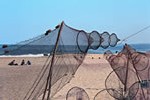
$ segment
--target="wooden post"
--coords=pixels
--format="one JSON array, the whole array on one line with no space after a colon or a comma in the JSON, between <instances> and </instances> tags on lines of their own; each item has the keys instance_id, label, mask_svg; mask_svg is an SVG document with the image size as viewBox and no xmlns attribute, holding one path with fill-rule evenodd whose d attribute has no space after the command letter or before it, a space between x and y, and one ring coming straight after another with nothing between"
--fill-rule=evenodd
<instances>
[{"instance_id":1,"label":"wooden post","mask_svg":"<svg viewBox=\"0 0 150 100\"><path fill-rule=\"evenodd\" d=\"M60 26L60 30L59 28L58 34L54 48L52 56L52 59L49 71L46 84L44 92L42 99L43 100L44 100L46 94L47 88L48 86L48 91L47 100L49 100L50 96L51 88L51 84L52 72L55 58L55 55L57 50L60 37L60 36L64 22L62 22Z\"/></svg>"}]
</instances>

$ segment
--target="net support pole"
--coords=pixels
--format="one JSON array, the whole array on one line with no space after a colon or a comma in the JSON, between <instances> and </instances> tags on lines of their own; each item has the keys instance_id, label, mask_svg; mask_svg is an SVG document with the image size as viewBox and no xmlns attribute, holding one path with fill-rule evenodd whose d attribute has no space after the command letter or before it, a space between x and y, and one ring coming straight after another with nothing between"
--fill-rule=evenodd
<instances>
[{"instance_id":1,"label":"net support pole","mask_svg":"<svg viewBox=\"0 0 150 100\"><path fill-rule=\"evenodd\" d=\"M52 56L52 58L49 71L46 84L44 92L42 99L43 100L45 99L45 96L48 88L48 90L47 99L45 100L49 100L50 96L51 89L51 85L52 71L53 67L55 58L55 55L57 50L60 37L61 32L64 22L62 22L60 26L60 28L58 32L58 34L55 45Z\"/></svg>"}]
</instances>

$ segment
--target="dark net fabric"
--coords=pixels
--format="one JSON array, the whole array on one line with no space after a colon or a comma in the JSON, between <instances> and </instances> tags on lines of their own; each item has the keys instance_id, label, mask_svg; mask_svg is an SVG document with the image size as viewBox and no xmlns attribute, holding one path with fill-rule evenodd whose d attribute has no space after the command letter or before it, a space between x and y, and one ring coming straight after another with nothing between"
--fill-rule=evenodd
<instances>
[{"instance_id":1,"label":"dark net fabric","mask_svg":"<svg viewBox=\"0 0 150 100\"><path fill-rule=\"evenodd\" d=\"M0 48L1 55L15 55L30 54L40 54L53 52L52 51L55 44L55 39L56 39L59 28L58 28L52 31L48 34L46 35L44 34L28 40L23 41L14 45L5 45L5 46L3 45L1 49Z\"/></svg>"},{"instance_id":2,"label":"dark net fabric","mask_svg":"<svg viewBox=\"0 0 150 100\"><path fill-rule=\"evenodd\" d=\"M52 62L52 57L51 60L47 65L44 72L40 75L41 78L37 81L38 83L32 86L32 88L28 93L26 96L25 100L29 98L29 100L31 100L34 98L38 99L39 98L43 99L44 100L48 98L48 99L52 99L55 94L66 84L69 82L82 62L85 56L88 49L88 45L85 43L87 39L86 35L77 30L75 30L69 27L64 24L62 24L60 35L58 35L58 44L55 45L57 45L54 53L56 54L52 56L54 60ZM77 41L77 37L79 37L79 36L83 38L84 39L79 42L86 45L81 45L82 47L82 51L78 48ZM69 46L71 46L70 48L74 51L68 51ZM83 48L85 47L86 49ZM79 34L80 32L80 36ZM56 40L55 41L56 43Z\"/></svg>"},{"instance_id":3,"label":"dark net fabric","mask_svg":"<svg viewBox=\"0 0 150 100\"><path fill-rule=\"evenodd\" d=\"M43 57L44 61L42 61L40 65L31 66L30 68L20 68L15 74L15 76L8 73L8 77L0 77L2 81L0 82L2 87L2 91L3 91L0 95L5 100L18 100L52 100L54 95L66 84L69 83L71 79L83 61L88 50L89 49L94 49L98 48L99 44L101 44L100 47L106 48L111 45L106 42L110 41L109 38L109 34L104 34L100 37L91 36L87 33L81 30L77 30L72 28L68 26L63 23L60 24L62 25L58 25L55 29L51 31L51 30L46 31L46 33L37 37L24 41L21 42L15 45L10 46L8 45L3 45L1 49L2 55L13 55L34 54L49 54L49 56L45 56ZM114 38L117 39L113 42L118 42L118 38ZM13 73L13 70L9 69L8 70ZM102 43L100 42L103 41ZM117 43L112 43L115 44Z\"/></svg>"},{"instance_id":4,"label":"dark net fabric","mask_svg":"<svg viewBox=\"0 0 150 100\"><path fill-rule=\"evenodd\" d=\"M108 32L104 32L101 34L102 40L101 47L104 48L105 48L109 47L110 43L110 39L109 38L110 34Z\"/></svg>"},{"instance_id":5,"label":"dark net fabric","mask_svg":"<svg viewBox=\"0 0 150 100\"><path fill-rule=\"evenodd\" d=\"M117 37L118 36L114 33L112 33L109 38L110 40L110 46L112 47L116 46L117 42L120 41Z\"/></svg>"},{"instance_id":6,"label":"dark net fabric","mask_svg":"<svg viewBox=\"0 0 150 100\"><path fill-rule=\"evenodd\" d=\"M112 58L113 53L109 50L108 50L104 52L104 57L105 59L109 59L110 55ZM115 56L114 55L114 57L115 57Z\"/></svg>"},{"instance_id":7,"label":"dark net fabric","mask_svg":"<svg viewBox=\"0 0 150 100\"><path fill-rule=\"evenodd\" d=\"M79 87L75 87L71 88L68 92L66 96L66 100L90 100L89 96L88 95L85 90Z\"/></svg>"},{"instance_id":8,"label":"dark net fabric","mask_svg":"<svg viewBox=\"0 0 150 100\"><path fill-rule=\"evenodd\" d=\"M128 90L128 96L131 100L131 98L134 100L149 100L150 98L150 83L149 79L150 61L149 62L150 57L148 53L146 53L138 52L130 46L126 44L121 52L120 52L116 55L110 55L109 57L107 53L107 59L109 62L116 75L119 80L123 85L124 89L125 87L127 92ZM106 87L110 88L113 87L108 84L110 84L108 80L115 80L112 78L108 78L112 75L109 75L106 82ZM124 71L117 71L116 67L117 68L122 69L122 70L125 69Z\"/></svg>"},{"instance_id":9,"label":"dark net fabric","mask_svg":"<svg viewBox=\"0 0 150 100\"><path fill-rule=\"evenodd\" d=\"M98 49L100 45L102 40L100 34L96 31L92 31L94 32L91 32L89 36L90 36L91 39L89 39L89 43L91 43L90 45L90 49L91 48L95 50Z\"/></svg>"},{"instance_id":10,"label":"dark net fabric","mask_svg":"<svg viewBox=\"0 0 150 100\"><path fill-rule=\"evenodd\" d=\"M72 53L76 52L74 48L78 47L79 50L84 53L88 51L88 49L92 49L95 50L101 47L105 49L109 47L109 46L113 47L117 45L118 41L121 41L117 38L116 34L112 33L111 36L108 32L104 32L101 34L96 31L92 31L91 33L86 33L85 31L81 30L77 30L70 27L67 27L71 29L71 31L68 30L68 32L66 31L68 34L64 34L63 38L62 39L65 43L64 45L67 46L67 49L63 50L63 52L68 53ZM14 45L2 45L2 47L0 49L0 55L19 55L36 54L47 54L52 53L55 45L55 40L57 37L59 29L59 24L54 30L50 31L51 30L46 31L46 33L31 39L20 42ZM71 40L70 37L76 37L76 38L72 40L76 43L76 45L72 45L72 41L68 41ZM72 36L75 31L76 36ZM64 46L63 45L59 45L62 46Z\"/></svg>"},{"instance_id":11,"label":"dark net fabric","mask_svg":"<svg viewBox=\"0 0 150 100\"><path fill-rule=\"evenodd\" d=\"M76 40L77 44L79 50L84 53L85 51L86 53L89 48L89 37L87 33L83 31L80 31L77 35L77 36ZM93 38L92 37L92 39L93 39Z\"/></svg>"},{"instance_id":12,"label":"dark net fabric","mask_svg":"<svg viewBox=\"0 0 150 100\"><path fill-rule=\"evenodd\" d=\"M134 82L138 81L138 80L134 71L130 69L128 69L128 74L129 72L128 76L125 76L127 73L125 66L124 68L120 68L120 67L116 69L109 74L105 81L105 85L108 93L113 97L118 100L121 100L125 98L130 98L132 100L136 95L138 91L139 87L138 85L134 85L133 86ZM124 77L126 77L127 80L126 81ZM135 88L134 89L134 90L131 89Z\"/></svg>"},{"instance_id":13,"label":"dark net fabric","mask_svg":"<svg viewBox=\"0 0 150 100\"><path fill-rule=\"evenodd\" d=\"M139 83L138 81L140 88L138 89L140 89L136 97L137 100L148 100L150 99L149 92L150 94L150 89L149 74L149 67L150 69L149 65L150 67L149 62L149 54L141 52L136 52L136 50L131 47L132 46L126 45L124 49L125 50L123 50L126 55L128 54L133 65L134 70L136 71L137 75L139 78Z\"/></svg>"},{"instance_id":14,"label":"dark net fabric","mask_svg":"<svg viewBox=\"0 0 150 100\"><path fill-rule=\"evenodd\" d=\"M88 49L88 38L85 34L85 33L86 32L82 33L78 30L73 29L64 24L63 23L61 28L60 30L60 26L56 29L45 35L45 34L29 40L21 42L16 45L3 47L2 49L5 50L10 51L6 53L9 55L28 54L36 54L37 50L35 51L31 49L34 49L34 45L39 47L39 51L38 53L50 53L50 55L44 57L45 61L41 63L43 63L44 64L33 66L31 64L31 68L27 68L30 70L24 70L16 73L16 77L10 76L4 79L8 81L2 81L1 84L2 88L3 86L3 90L1 98L5 100L42 100L42 98L51 100L56 93L66 84L69 82L82 62L83 61ZM48 47L47 51L45 51L44 46L48 46ZM31 69L37 66L36 70L31 70ZM77 41L81 43L80 47L77 43ZM31 50L26 50L26 47L27 49L29 45L30 49ZM24 74L27 73L24 71L28 71L28 75ZM60 35L58 35L58 34L61 29ZM58 41L57 46L56 45L56 41ZM46 93L44 98L43 94ZM82 50L78 49L80 48L82 47ZM1 80L3 80L3 77L1 77ZM54 51L55 48L55 53ZM22 69L24 68L19 68ZM12 85L15 84L17 85Z\"/></svg>"}]
</instances>

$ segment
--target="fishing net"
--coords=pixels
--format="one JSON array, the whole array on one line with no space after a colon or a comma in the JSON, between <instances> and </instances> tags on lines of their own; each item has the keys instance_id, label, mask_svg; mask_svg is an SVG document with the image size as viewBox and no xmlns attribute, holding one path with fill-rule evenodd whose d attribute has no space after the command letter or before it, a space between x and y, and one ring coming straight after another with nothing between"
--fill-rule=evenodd
<instances>
[{"instance_id":1,"label":"fishing net","mask_svg":"<svg viewBox=\"0 0 150 100\"><path fill-rule=\"evenodd\" d=\"M77 45L80 51L84 53L85 51L86 53L89 48L89 37L86 32L82 31L80 31L77 35L77 41L76 39Z\"/></svg>"},{"instance_id":2,"label":"fishing net","mask_svg":"<svg viewBox=\"0 0 150 100\"><path fill-rule=\"evenodd\" d=\"M82 45L82 52L80 49L81 49L81 45L80 48L79 50L76 42L77 36L79 39L79 36L83 38L84 39L79 42L83 44L88 41L85 41L86 37L87 39L86 35L79 31L72 29L67 26L63 24L62 23L61 28L58 33L58 36L55 41L56 41L55 47L53 52L51 60L47 66L46 68L46 72L44 71L41 77L38 81L38 84L35 84L33 90L32 90L27 93L31 95L28 96L27 94L26 98L30 98L31 99L41 97L42 99L43 100L46 98L52 98L63 86L69 82L75 73L79 66L82 62L85 56L87 51L87 47L86 45ZM67 51L68 47L69 49L68 45L72 47L70 48L74 51ZM67 39L66 40L66 35L69 38ZM80 32L80 36L79 34Z\"/></svg>"},{"instance_id":3,"label":"fishing net","mask_svg":"<svg viewBox=\"0 0 150 100\"><path fill-rule=\"evenodd\" d=\"M78 87L75 87L71 88L68 92L66 96L66 100L90 100L89 96L88 95L84 89Z\"/></svg>"},{"instance_id":4,"label":"fishing net","mask_svg":"<svg viewBox=\"0 0 150 100\"><path fill-rule=\"evenodd\" d=\"M63 34L66 36L63 36L62 40L65 41L67 48L68 49L64 50L65 53L70 52L74 53L76 51L74 51L75 46L77 46L80 51L83 52L83 53L88 51L88 49L92 49L95 50L101 47L105 49L109 47L109 46L113 47L116 46L116 45L120 39L118 39L115 33L112 33L111 35L107 32L102 32L104 33L100 34L96 31L94 31L90 33L89 34L82 30L77 30L72 28L68 26L65 27L72 29L70 30L74 31L67 34ZM14 45L2 45L2 47L0 49L0 55L13 55L38 54L47 54L52 53L55 45L55 41L57 37L58 33L57 35L59 28L59 24L55 29L51 31L51 30L46 31L45 33L41 35L28 40L22 41ZM69 38L74 36L71 36L73 32L77 32L75 36L76 38L71 41L70 42L71 38ZM76 42L76 45L73 45L71 43L72 41ZM62 44L61 46L63 46Z\"/></svg>"},{"instance_id":5,"label":"fishing net","mask_svg":"<svg viewBox=\"0 0 150 100\"><path fill-rule=\"evenodd\" d=\"M0 77L2 81L1 82L2 89L3 93L1 94L3 99L9 100L13 98L15 100L43 100L47 99L48 100L52 99L55 94L66 84L69 83L72 78L84 59L89 48L90 49L96 49L100 47L106 48L111 45L108 43L110 34L106 33L101 34L103 35L98 35L98 33L91 33L91 35L87 33L82 30L77 30L72 28L68 26L62 22L61 25L55 26L57 27L53 30L49 30L45 33L41 35L31 39L17 43L19 44L8 46L10 45L3 45L1 49L0 50L2 55L13 55L34 54L47 54L50 56L44 56L42 61L38 64L33 65L32 64L30 68L20 68L13 74L7 73L8 77ZM14 68L10 69L7 69L10 71L7 71L13 73L13 70L17 70ZM115 37L110 39L117 39L113 41L118 42L119 38ZM102 37L96 37L92 34L95 34ZM112 44L116 44L118 43L114 43Z\"/></svg>"},{"instance_id":6,"label":"fishing net","mask_svg":"<svg viewBox=\"0 0 150 100\"><path fill-rule=\"evenodd\" d=\"M134 85L133 86L134 82L138 81L137 77L134 71L130 69L129 68L128 71L125 71L127 70L125 67L122 68L120 67L116 69L110 73L107 77L105 81L105 86L107 90L108 93L113 97L118 100L122 100L124 98L130 98L129 100L131 99L132 100L136 95L139 88L139 85L138 87L139 83L138 85ZM128 72L128 77L127 75L126 77L127 73ZM133 89L135 90L132 90Z\"/></svg>"},{"instance_id":7,"label":"fishing net","mask_svg":"<svg viewBox=\"0 0 150 100\"><path fill-rule=\"evenodd\" d=\"M15 55L30 54L40 54L53 52L52 51L55 44L55 40L57 36L58 30L59 30L58 28L50 32L52 34L46 33L48 34L43 34L34 38L20 42L14 45L3 45L1 49L0 48L1 52L1 55Z\"/></svg>"},{"instance_id":8,"label":"fishing net","mask_svg":"<svg viewBox=\"0 0 150 100\"><path fill-rule=\"evenodd\" d=\"M100 34L96 31L92 31L94 32L91 32L89 36L91 39L89 39L89 40L91 44L90 43L90 48L94 49L94 50L98 49L102 41Z\"/></svg>"},{"instance_id":9,"label":"fishing net","mask_svg":"<svg viewBox=\"0 0 150 100\"><path fill-rule=\"evenodd\" d=\"M120 41L117 37L118 36L114 33L112 33L109 38L110 42L110 46L112 47L116 46L117 42Z\"/></svg>"},{"instance_id":10,"label":"fishing net","mask_svg":"<svg viewBox=\"0 0 150 100\"><path fill-rule=\"evenodd\" d=\"M139 77L140 83L139 81L140 87L140 93L139 91L140 96L137 97L139 98L143 98L141 100L143 99L148 100L150 99L150 95L149 97L150 93L150 88L149 73L149 67L150 69L149 64L149 58L147 54L146 53L142 53L138 52L136 56L132 56L134 57L133 60L134 67Z\"/></svg>"},{"instance_id":11,"label":"fishing net","mask_svg":"<svg viewBox=\"0 0 150 100\"><path fill-rule=\"evenodd\" d=\"M119 80L122 84L122 86L126 88L124 91L124 93L126 89L126 92L129 91L128 94L130 98L133 96L134 96L133 100L149 100L150 98L149 93L150 95L150 84L149 80L150 74L149 75L150 68L149 61L150 57L148 53L138 52L130 46L126 44L123 48L123 50L116 55L112 55L114 54L108 55L110 54L106 53L107 59L111 66L115 74ZM110 88L116 85L108 85L110 84L108 80L112 80L111 79L115 81L114 76L112 78L108 78L112 75L109 75L106 81L106 87L108 88ZM126 69L122 71L119 70L119 71L115 68ZM109 92L110 91L107 91L111 94L113 94ZM119 87L118 85L117 89Z\"/></svg>"},{"instance_id":12,"label":"fishing net","mask_svg":"<svg viewBox=\"0 0 150 100\"><path fill-rule=\"evenodd\" d=\"M141 98L139 99L143 100L141 99L148 100L150 99L149 95L150 91L150 87L149 83L150 85L149 78L149 67L150 69L149 61L150 57L149 54L141 52L135 52L135 50L130 47L131 46L126 45L126 51L127 49L131 56L130 60L131 59L133 65L133 69L134 68L136 72L138 77L139 77L140 90L138 94L138 97L136 98Z\"/></svg>"},{"instance_id":13,"label":"fishing net","mask_svg":"<svg viewBox=\"0 0 150 100\"><path fill-rule=\"evenodd\" d=\"M104 32L101 34L102 40L101 47L103 48L107 48L110 44L110 39L109 38L110 34L108 32Z\"/></svg>"},{"instance_id":14,"label":"fishing net","mask_svg":"<svg viewBox=\"0 0 150 100\"><path fill-rule=\"evenodd\" d=\"M3 85L3 94L4 92L3 98L5 98L8 100L13 98L15 100L35 100L48 98L49 99L53 97L63 86L69 82L82 62L86 54L87 50L88 50L87 45L88 44L86 40L85 34L82 34L80 30L76 30L71 28L64 24L61 25L49 33L45 34L42 35L32 39L21 42L16 45L4 47L3 50L6 51L6 50L9 52L5 52L5 54L10 55L27 54L46 53L50 53L50 55L45 57L45 60L41 66L37 65L36 73L34 73L34 71L31 72L27 70L28 74L25 78L24 73L20 74L19 75L13 79L13 76L7 79L9 84L4 84L6 83L4 80L2 87ZM79 49L77 43L77 37L81 44L82 50ZM15 87L11 85L12 82L17 85ZM18 80L17 77L24 78L20 80ZM38 47L39 51L35 49ZM27 77L32 77L33 78L29 78ZM15 82L12 80L16 80ZM11 91L9 90L13 90L13 92ZM28 68L31 69L33 68Z\"/></svg>"}]
</instances>

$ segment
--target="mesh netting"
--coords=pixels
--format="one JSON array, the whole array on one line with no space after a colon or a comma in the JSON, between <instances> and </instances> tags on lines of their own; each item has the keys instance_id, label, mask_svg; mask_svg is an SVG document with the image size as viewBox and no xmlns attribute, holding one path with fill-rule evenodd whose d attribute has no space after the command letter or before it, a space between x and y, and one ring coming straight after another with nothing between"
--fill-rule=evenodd
<instances>
[{"instance_id":1,"label":"mesh netting","mask_svg":"<svg viewBox=\"0 0 150 100\"><path fill-rule=\"evenodd\" d=\"M109 38L110 34L108 32L104 32L101 34L102 40L101 47L103 48L107 48L110 44L110 39Z\"/></svg>"},{"instance_id":2,"label":"mesh netting","mask_svg":"<svg viewBox=\"0 0 150 100\"><path fill-rule=\"evenodd\" d=\"M139 53L135 56L133 56L134 60L133 58L133 64L134 64L137 71L143 71L147 69L149 65L149 59L146 54L140 53Z\"/></svg>"},{"instance_id":3,"label":"mesh netting","mask_svg":"<svg viewBox=\"0 0 150 100\"><path fill-rule=\"evenodd\" d=\"M58 27L54 30L49 33L45 34L29 40L24 41L12 46L7 46L3 47L4 54L10 55L29 54L46 53L50 53L50 55L46 57L45 58L45 62L43 66L36 66L39 68L35 71L38 72L34 75L30 74L30 71L29 73L26 77L30 77L33 76L32 80L29 80L25 77L17 76L24 79L14 82L15 83L14 84L18 85L14 87L13 88L11 84L5 84L5 81L3 85L2 85L5 90L3 92L3 97L1 98L5 98L8 100L13 98L15 100L35 100L48 98L49 99L53 97L63 86L69 82L82 62L86 54L88 48L84 46L82 46L82 51L78 48L77 41L77 36L81 33L80 30L76 30L71 28L64 24L60 24L62 25ZM84 44L88 41L84 41L84 38L85 34L81 34L79 35L83 38L80 38L80 44ZM14 78L10 77L7 79L10 81L6 82L9 83L13 82L9 79L13 79ZM9 90L5 88L8 88L9 86ZM17 80L16 78L13 80ZM14 90L12 91L14 92L10 91L10 90ZM22 75L23 76L23 72Z\"/></svg>"},{"instance_id":4,"label":"mesh netting","mask_svg":"<svg viewBox=\"0 0 150 100\"><path fill-rule=\"evenodd\" d=\"M120 41L117 37L118 36L114 33L112 33L109 38L110 40L110 46L112 47L116 46L117 42Z\"/></svg>"},{"instance_id":5,"label":"mesh netting","mask_svg":"<svg viewBox=\"0 0 150 100\"><path fill-rule=\"evenodd\" d=\"M130 98L132 100L136 95L139 88L139 85L138 87L139 83L138 85L132 85L137 81L138 81L137 77L134 71L130 69L128 69L128 76L126 76L127 74L126 68L124 67L120 68L122 67L120 67L116 69L110 73L107 77L105 81L105 85L108 92L111 96L118 100L122 100L124 98ZM135 88L134 89L134 90L131 89ZM126 77L128 78L125 78Z\"/></svg>"},{"instance_id":6,"label":"mesh netting","mask_svg":"<svg viewBox=\"0 0 150 100\"><path fill-rule=\"evenodd\" d=\"M80 51L84 53L85 51L86 53L89 48L89 43L88 39L89 37L86 32L82 31L80 31L77 36L77 41L76 39L77 45Z\"/></svg>"},{"instance_id":7,"label":"mesh netting","mask_svg":"<svg viewBox=\"0 0 150 100\"><path fill-rule=\"evenodd\" d=\"M121 81L123 87L127 89L124 89L124 92L127 92L129 97L131 98L131 96L133 100L149 100L150 98L150 84L149 80L150 74L149 75L150 67L150 61L149 63L150 55L148 53L138 52L130 46L126 44L121 52L120 52L116 55L111 54L111 55L108 53L104 54L106 55L106 58L109 62L116 76L116 80L118 77L119 81ZM108 77L106 81L106 87L109 88L113 87L116 85L110 85L110 81L109 80L115 81L115 76L110 77L112 73L108 76ZM126 69L122 71L116 69L122 69ZM115 82L119 84L121 82L117 82ZM113 94L109 92L110 91L107 91L111 94ZM134 95L134 99L133 97ZM118 90L118 87L117 88Z\"/></svg>"},{"instance_id":8,"label":"mesh netting","mask_svg":"<svg viewBox=\"0 0 150 100\"><path fill-rule=\"evenodd\" d=\"M48 53L52 52L53 48L55 44L55 39L56 39L59 28L56 29L49 33L45 35L45 34L38 36L29 40L26 40L18 43L14 45L3 45L1 49L1 55L15 55L30 54L37 54Z\"/></svg>"},{"instance_id":9,"label":"mesh netting","mask_svg":"<svg viewBox=\"0 0 150 100\"><path fill-rule=\"evenodd\" d=\"M84 58L87 51L81 51L78 47L76 42L76 38L80 32L81 31L74 30L63 24L62 23L61 28L58 33L58 36L55 41L56 42L52 57L51 60L53 61L50 61L46 68L46 72L44 71L42 75L38 82L37 84L33 85L34 88L30 91L27 93L31 95L25 97L31 99L41 97L42 99L43 100L46 98L52 98L63 86L69 82L75 73L79 66L82 62ZM73 51L73 53L71 54L72 51L70 51L70 55L67 50L69 47L67 46L71 46L71 48ZM80 36L84 38L85 35L84 34L80 34ZM87 41L82 40L84 41L79 41L83 44ZM66 40L66 35L69 38L67 39ZM83 50L85 50L83 46ZM88 48L86 47L85 47L86 49Z\"/></svg>"},{"instance_id":10,"label":"mesh netting","mask_svg":"<svg viewBox=\"0 0 150 100\"><path fill-rule=\"evenodd\" d=\"M90 36L91 39L89 40L91 44L90 43L90 48L94 49L94 50L98 49L100 45L102 40L100 34L96 31L92 31L94 32L91 32L89 36Z\"/></svg>"},{"instance_id":11,"label":"mesh netting","mask_svg":"<svg viewBox=\"0 0 150 100\"><path fill-rule=\"evenodd\" d=\"M62 25L58 25L55 29L51 31L51 30L46 31L46 33L37 37L18 43L19 44L8 46L10 45L3 45L1 49L0 50L2 55L13 55L34 54L49 54L49 56L45 56L44 58L45 60L41 63L43 64L32 66L31 64L31 68L25 69L26 70L21 69L22 71L23 72L18 72L17 71L16 76L13 76L5 77L6 81L2 78L1 86L3 87L3 93L1 94L3 99L10 100L13 98L15 100L43 100L48 99L46 100L52 99L55 94L66 84L69 82L83 61L88 50L89 49L96 49L100 46L106 48L111 45L108 43L110 34L106 33L101 34L103 35L98 35L98 33L96 33L96 38L93 32L89 34L81 30L77 30L72 28L68 26L63 23L60 24ZM116 39L113 44L117 44L118 40L117 36L116 38L110 38L112 39ZM36 70L32 70L33 66ZM16 85L14 85L10 84L12 83ZM116 45L112 45L110 46L114 46ZM28 72L28 74L24 73Z\"/></svg>"},{"instance_id":12,"label":"mesh netting","mask_svg":"<svg viewBox=\"0 0 150 100\"><path fill-rule=\"evenodd\" d=\"M64 33L68 33L69 34L64 34L63 38L61 40L66 43L63 44L68 47L66 48L68 49L63 50L63 52L68 53L72 52L72 53L76 52L74 48L77 46L80 51L84 53L85 51L86 53L88 49L92 49L95 50L99 48L100 47L104 48L104 49L109 47L109 46L113 47L116 46L117 42L120 41L114 33L110 35L108 32L104 32L101 34L100 34L96 31L94 31L88 34L82 30L77 30L67 26L66 24L65 26L65 31L63 30ZM59 24L55 29L51 31L51 30L46 31L46 33L31 39L20 42L14 45L2 45L2 47L0 49L0 55L14 55L31 54L45 54L53 52L53 51L55 44L56 39L58 34L59 28ZM76 37L71 41L72 38L69 37ZM72 46L72 41L74 41L75 45L73 44ZM69 28L70 30L70 31L68 30ZM59 45L62 46L64 45Z\"/></svg>"},{"instance_id":13,"label":"mesh netting","mask_svg":"<svg viewBox=\"0 0 150 100\"><path fill-rule=\"evenodd\" d=\"M90 100L88 95L84 89L78 87L74 87L72 88L68 91L68 92L66 96L66 100Z\"/></svg>"}]
</instances>

